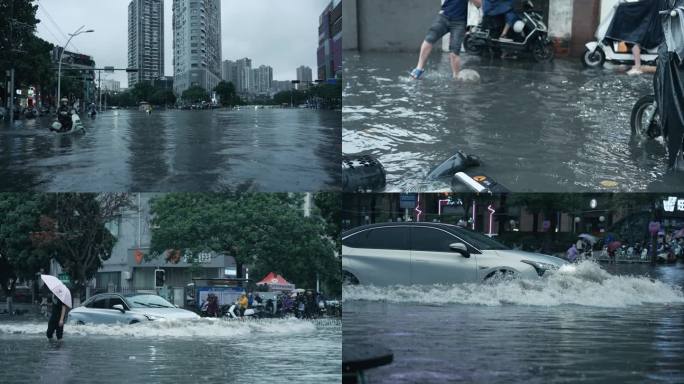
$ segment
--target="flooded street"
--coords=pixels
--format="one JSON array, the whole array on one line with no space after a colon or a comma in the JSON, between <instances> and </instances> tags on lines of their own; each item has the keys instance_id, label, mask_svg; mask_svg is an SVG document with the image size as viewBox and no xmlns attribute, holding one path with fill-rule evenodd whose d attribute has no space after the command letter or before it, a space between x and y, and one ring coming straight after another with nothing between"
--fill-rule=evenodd
<instances>
[{"instance_id":1,"label":"flooded street","mask_svg":"<svg viewBox=\"0 0 684 384\"><path fill-rule=\"evenodd\" d=\"M365 372L370 383L453 382L494 383L524 382L529 383L563 382L684 383L684 299L684 265L651 267L646 265L614 265L602 267L586 262L535 282L515 280L498 284L377 288L365 286L345 287L344 333L344 349L358 340L383 345L394 352L394 363Z\"/></svg>"},{"instance_id":2,"label":"flooded street","mask_svg":"<svg viewBox=\"0 0 684 384\"><path fill-rule=\"evenodd\" d=\"M337 320L300 321L295 319L287 320L237 321L203 319L196 322L157 321L145 324L118 326L92 325L67 325L63 342L49 342L44 335L47 322L0 322L0 369L3 383L91 383L95 381L103 383L139 382L160 383L183 382L219 382L252 383L263 382L336 383L340 381L341 361L341 322Z\"/></svg>"},{"instance_id":3,"label":"flooded street","mask_svg":"<svg viewBox=\"0 0 684 384\"><path fill-rule=\"evenodd\" d=\"M31 120L21 120L11 129L7 123L0 125L0 191L96 192L136 191L145 192L170 191L224 191L242 188L260 192L297 192L340 189L340 112L303 109L253 109L201 111L156 111L151 115L131 110L107 111L95 119L83 118L88 133L58 137L48 130L51 120L47 117Z\"/></svg>"},{"instance_id":4,"label":"flooded street","mask_svg":"<svg viewBox=\"0 0 684 384\"><path fill-rule=\"evenodd\" d=\"M663 145L653 141L644 147L632 142L629 121L632 107L639 97L652 93L652 75L631 77L612 69L584 70L578 60L558 59L552 64L537 64L527 60L500 60L463 55L464 68L476 70L482 76L479 84L452 81L447 55L433 55L424 79L420 82L409 79L408 72L415 64L415 54L350 53L346 56L343 121L343 154L350 155L362 153L377 155L388 173L387 191L427 191L450 190L449 180L425 182L425 177L431 169L460 150L480 157L483 165L471 171L484 173L515 192L632 191L681 191L684 187L683 173L668 173L666 169L666 151Z\"/></svg>"}]
</instances>

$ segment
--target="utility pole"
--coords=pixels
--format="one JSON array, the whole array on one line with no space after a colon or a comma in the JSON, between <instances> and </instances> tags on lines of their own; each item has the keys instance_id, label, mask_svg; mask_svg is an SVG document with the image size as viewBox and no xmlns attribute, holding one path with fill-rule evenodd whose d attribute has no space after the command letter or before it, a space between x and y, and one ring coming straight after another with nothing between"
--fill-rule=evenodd
<instances>
[{"instance_id":1,"label":"utility pole","mask_svg":"<svg viewBox=\"0 0 684 384\"><path fill-rule=\"evenodd\" d=\"M9 38L10 52L11 61L10 62L11 66L10 73L10 80L9 95L8 99L9 103L10 127L13 127L14 123L14 92L15 94L14 85L15 87L14 80L15 72L14 65L13 38L14 12L14 0L10 0L10 34Z\"/></svg>"}]
</instances>

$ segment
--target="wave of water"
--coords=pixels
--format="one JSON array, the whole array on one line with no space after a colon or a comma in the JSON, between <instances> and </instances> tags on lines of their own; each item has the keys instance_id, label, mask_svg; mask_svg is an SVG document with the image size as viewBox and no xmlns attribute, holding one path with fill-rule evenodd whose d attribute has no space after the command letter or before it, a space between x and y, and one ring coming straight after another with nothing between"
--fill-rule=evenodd
<instances>
[{"instance_id":1,"label":"wave of water","mask_svg":"<svg viewBox=\"0 0 684 384\"><path fill-rule=\"evenodd\" d=\"M667 304L684 303L684 294L682 287L670 285L660 281L641 276L619 275L612 275L593 262L586 261L576 265L566 265L556 272L537 280L516 279L500 281L496 283L417 286L396 286L386 287L364 286L345 286L343 290L343 301L357 300L382 301L397 303L419 303L431 305L464 304L495 306L507 304L541 306L578 305L585 306L615 308L654 303Z\"/></svg>"},{"instance_id":2,"label":"wave of water","mask_svg":"<svg viewBox=\"0 0 684 384\"><path fill-rule=\"evenodd\" d=\"M306 321L293 318L289 319L233 320L202 318L204 319L186 321L178 320L160 320L130 325L118 324L77 325L73 324L65 324L65 333L78 336L122 336L136 338L154 338L163 337L168 338L217 339L226 339L243 338L262 335L285 335L315 333L318 328L341 325L340 320L326 320ZM0 323L0 334L45 335L48 322L44 322L10 323Z\"/></svg>"}]
</instances>

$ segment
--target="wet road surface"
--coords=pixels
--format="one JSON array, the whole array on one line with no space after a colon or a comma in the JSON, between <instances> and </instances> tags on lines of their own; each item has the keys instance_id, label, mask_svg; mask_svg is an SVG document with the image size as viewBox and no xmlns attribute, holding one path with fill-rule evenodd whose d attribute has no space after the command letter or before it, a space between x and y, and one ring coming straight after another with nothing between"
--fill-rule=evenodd
<instances>
[{"instance_id":1,"label":"wet road surface","mask_svg":"<svg viewBox=\"0 0 684 384\"><path fill-rule=\"evenodd\" d=\"M492 285L470 285L376 288L372 287L344 287L343 336L344 349L359 340L383 345L394 352L394 363L366 372L370 383L428 383L451 382L488 383L573 383L577 382L596 383L684 383L684 302L684 265L652 268L644 265L607 265L611 274L588 262L571 273L534 284L515 281Z\"/></svg>"},{"instance_id":2,"label":"wet road surface","mask_svg":"<svg viewBox=\"0 0 684 384\"><path fill-rule=\"evenodd\" d=\"M47 130L51 119L21 120L11 129L8 124L0 125L0 191L94 192L133 191L137 192L220 191L246 189L258 192L340 190L340 112L331 111L276 109L244 110L187 111L156 111L150 116L134 110L107 111L95 119L83 118L88 133L57 137Z\"/></svg>"},{"instance_id":3,"label":"wet road surface","mask_svg":"<svg viewBox=\"0 0 684 384\"><path fill-rule=\"evenodd\" d=\"M123 383L127 382L168 383L190 382L253 383L280 382L305 383L336 383L340 381L341 361L341 322L337 320L302 321L298 320L278 320L251 322L204 319L193 323L165 322L118 326L90 325L66 325L64 339L60 342L49 342L45 336L46 322L0 322L0 370L3 383Z\"/></svg>"},{"instance_id":4,"label":"wet road surface","mask_svg":"<svg viewBox=\"0 0 684 384\"><path fill-rule=\"evenodd\" d=\"M476 70L481 76L480 84L452 81L447 55L433 55L424 79L418 82L409 79L408 72L415 64L416 56L411 54L351 53L345 56L345 75L343 121L343 153L350 155L362 153L377 155L388 172L388 191L449 191L450 181L425 182L425 177L430 169L460 150L479 156L484 164L472 172L488 175L515 192L632 191L684 191L684 172L667 172L665 147L655 141L644 147L631 140L629 121L632 107L639 97L652 93L652 75L631 77L612 69L584 70L578 60L557 59L553 64L539 64L524 60L500 60L464 55L464 68Z\"/></svg>"}]
</instances>

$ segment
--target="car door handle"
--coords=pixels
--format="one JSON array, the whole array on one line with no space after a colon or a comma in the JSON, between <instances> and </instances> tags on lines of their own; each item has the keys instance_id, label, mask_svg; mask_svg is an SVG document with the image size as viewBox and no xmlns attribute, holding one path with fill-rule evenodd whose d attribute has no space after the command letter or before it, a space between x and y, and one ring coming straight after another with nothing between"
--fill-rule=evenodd
<instances>
[{"instance_id":1,"label":"car door handle","mask_svg":"<svg viewBox=\"0 0 684 384\"><path fill-rule=\"evenodd\" d=\"M419 259L415 259L412 261L417 262L428 262L428 260Z\"/></svg>"}]
</instances>

